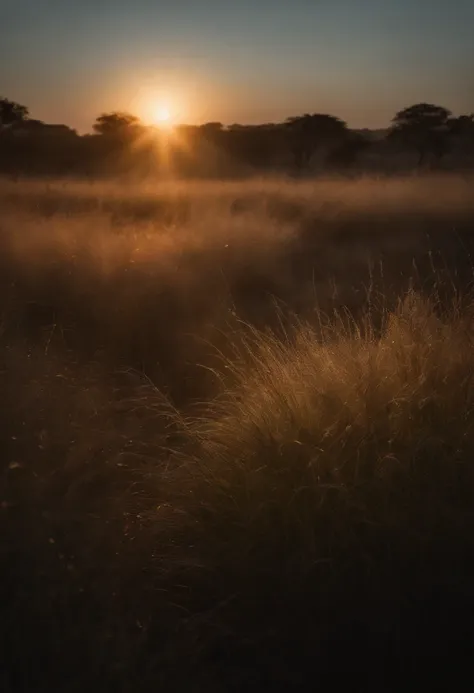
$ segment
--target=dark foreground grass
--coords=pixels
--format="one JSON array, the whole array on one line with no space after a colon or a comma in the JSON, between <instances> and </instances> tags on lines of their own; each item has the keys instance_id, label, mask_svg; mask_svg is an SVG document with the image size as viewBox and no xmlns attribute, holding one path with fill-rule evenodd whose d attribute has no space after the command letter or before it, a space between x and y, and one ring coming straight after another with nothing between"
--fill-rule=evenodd
<instances>
[{"instance_id":1,"label":"dark foreground grass","mask_svg":"<svg viewBox=\"0 0 474 693\"><path fill-rule=\"evenodd\" d=\"M152 220L113 221L111 211L63 210L63 193L56 191L58 210L26 210L38 188L8 188L2 224L1 502L2 685L5 691L200 691L325 690L343 684L380 690L403 690L446 680L452 687L471 688L474 641L474 340L469 261L473 212L458 188L438 186L435 208L430 199L433 182L371 184L364 207L350 186L339 193L348 209L342 216L315 202L335 188L278 188L278 216L268 206L269 189L258 190L267 204L256 208L254 187L238 192L251 211L206 190L197 210L187 198L188 218L170 228L155 208ZM66 188L67 204L84 193Z\"/></svg>"}]
</instances>

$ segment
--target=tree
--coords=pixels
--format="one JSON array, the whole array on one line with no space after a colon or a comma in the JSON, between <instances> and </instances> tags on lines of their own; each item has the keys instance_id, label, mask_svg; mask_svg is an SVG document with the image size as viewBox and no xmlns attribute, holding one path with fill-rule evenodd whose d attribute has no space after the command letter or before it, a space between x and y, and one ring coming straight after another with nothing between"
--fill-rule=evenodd
<instances>
[{"instance_id":1,"label":"tree","mask_svg":"<svg viewBox=\"0 0 474 693\"><path fill-rule=\"evenodd\" d=\"M352 168L357 162L359 157L373 146L373 143L369 137L363 133L357 132L349 132L345 138L337 145L328 157L327 163L334 168Z\"/></svg>"},{"instance_id":2,"label":"tree","mask_svg":"<svg viewBox=\"0 0 474 693\"><path fill-rule=\"evenodd\" d=\"M209 122L199 126L199 130L202 135L204 139L212 143L216 143L220 141L222 137L224 130L223 124L219 122Z\"/></svg>"},{"instance_id":3,"label":"tree","mask_svg":"<svg viewBox=\"0 0 474 693\"><path fill-rule=\"evenodd\" d=\"M13 126L25 121L28 117L29 112L27 107L3 97L0 97L0 127L9 126Z\"/></svg>"},{"instance_id":4,"label":"tree","mask_svg":"<svg viewBox=\"0 0 474 693\"><path fill-rule=\"evenodd\" d=\"M474 135L474 113L469 115L462 115L456 118L450 118L448 122L449 129L451 134L455 135L466 136L470 136Z\"/></svg>"},{"instance_id":5,"label":"tree","mask_svg":"<svg viewBox=\"0 0 474 693\"><path fill-rule=\"evenodd\" d=\"M236 123L229 126L226 135L226 148L233 160L242 164L258 168L264 168L274 164L278 152L279 138L281 134L281 128L277 125L270 123L266 123L259 125L244 125Z\"/></svg>"},{"instance_id":6,"label":"tree","mask_svg":"<svg viewBox=\"0 0 474 693\"><path fill-rule=\"evenodd\" d=\"M223 129L223 125L221 122L213 121L212 122L208 122L201 125L200 127L201 131L206 132L214 133L215 132L221 132Z\"/></svg>"},{"instance_id":7,"label":"tree","mask_svg":"<svg viewBox=\"0 0 474 693\"><path fill-rule=\"evenodd\" d=\"M418 154L418 166L422 166L429 154L438 159L444 154L447 148L450 129L450 120L451 112L443 107L425 103L419 103L398 112L392 120L392 125L389 131L389 138L402 143L416 150Z\"/></svg>"},{"instance_id":8,"label":"tree","mask_svg":"<svg viewBox=\"0 0 474 693\"><path fill-rule=\"evenodd\" d=\"M303 169L308 167L316 151L324 144L333 144L342 140L345 136L347 132L347 128L346 123L334 116L326 114L306 114L302 116L287 118L285 125L290 135L290 144L294 158L295 165L299 169Z\"/></svg>"},{"instance_id":9,"label":"tree","mask_svg":"<svg viewBox=\"0 0 474 693\"><path fill-rule=\"evenodd\" d=\"M98 134L102 135L119 137L128 136L135 133L142 123L139 118L129 113L115 111L117 112L104 113L98 116L93 126L94 131Z\"/></svg>"}]
</instances>

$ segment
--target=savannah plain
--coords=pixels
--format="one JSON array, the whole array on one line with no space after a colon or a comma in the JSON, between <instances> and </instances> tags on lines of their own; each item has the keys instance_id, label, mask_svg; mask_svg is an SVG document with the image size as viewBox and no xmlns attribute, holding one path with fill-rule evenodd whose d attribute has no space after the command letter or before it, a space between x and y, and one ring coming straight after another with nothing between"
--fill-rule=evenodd
<instances>
[{"instance_id":1,"label":"savannah plain","mask_svg":"<svg viewBox=\"0 0 474 693\"><path fill-rule=\"evenodd\" d=\"M0 183L0 476L3 691L115 691L307 691L349 676L353 686L376 685L382 691L468 669L472 656L471 617L474 604L474 482L473 179L469 175L422 175L301 180L263 178L237 182L118 183L3 179Z\"/></svg>"}]
</instances>

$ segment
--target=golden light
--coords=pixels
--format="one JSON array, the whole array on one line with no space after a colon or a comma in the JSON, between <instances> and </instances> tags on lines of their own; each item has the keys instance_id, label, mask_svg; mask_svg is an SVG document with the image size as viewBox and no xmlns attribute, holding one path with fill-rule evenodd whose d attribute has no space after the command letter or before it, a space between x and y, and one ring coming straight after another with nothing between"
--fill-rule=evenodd
<instances>
[{"instance_id":1,"label":"golden light","mask_svg":"<svg viewBox=\"0 0 474 693\"><path fill-rule=\"evenodd\" d=\"M173 85L167 85L158 90L143 84L129 102L129 110L138 116L145 127L141 137L134 141L134 146L139 149L143 148L149 152L153 151L160 168L159 170L172 172L174 159L176 151L188 151L189 141L178 126L189 117L190 109L190 102L183 90L179 90Z\"/></svg>"},{"instance_id":2,"label":"golden light","mask_svg":"<svg viewBox=\"0 0 474 693\"><path fill-rule=\"evenodd\" d=\"M157 104L153 109L153 116L152 114L154 124L163 127L170 127L174 124L173 120L173 115L171 109L167 105Z\"/></svg>"},{"instance_id":3,"label":"golden light","mask_svg":"<svg viewBox=\"0 0 474 693\"><path fill-rule=\"evenodd\" d=\"M160 106L157 108L156 115L156 121L159 122L165 122L170 120L171 118L171 114L169 108L168 108L164 106Z\"/></svg>"},{"instance_id":4,"label":"golden light","mask_svg":"<svg viewBox=\"0 0 474 693\"><path fill-rule=\"evenodd\" d=\"M136 106L136 110L137 114L145 124L157 127L161 129L171 129L178 124L181 116L181 110L177 100L173 98L168 94L158 96L153 94L143 94Z\"/></svg>"},{"instance_id":5,"label":"golden light","mask_svg":"<svg viewBox=\"0 0 474 693\"><path fill-rule=\"evenodd\" d=\"M158 129L173 130L182 123L189 123L202 119L196 107L203 98L203 86L196 83L187 73L179 74L174 71L171 75L164 71L154 70L150 73L131 71L123 77L124 82L129 82L129 95L122 97L123 109L139 117L144 125L157 127Z\"/></svg>"}]
</instances>

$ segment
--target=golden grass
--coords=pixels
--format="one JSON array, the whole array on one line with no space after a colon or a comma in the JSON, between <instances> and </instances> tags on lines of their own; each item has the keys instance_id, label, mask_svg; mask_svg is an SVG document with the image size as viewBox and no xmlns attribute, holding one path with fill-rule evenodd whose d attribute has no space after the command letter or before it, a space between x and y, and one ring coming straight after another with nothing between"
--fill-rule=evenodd
<instances>
[{"instance_id":1,"label":"golden grass","mask_svg":"<svg viewBox=\"0 0 474 693\"><path fill-rule=\"evenodd\" d=\"M291 183L286 181L162 186L158 191L76 183L1 183L0 202L2 348L0 439L3 463L0 501L9 525L1 552L5 567L0 587L7 603L2 633L8 645L7 690L64 690L73 676L78 691L88 686L117 690L311 690L324 675L336 682L341 671L355 680L362 670L427 679L443 668L470 666L463 648L470 641L474 550L474 379L470 247L474 210L466 180L415 178L411 180Z\"/></svg>"}]
</instances>

